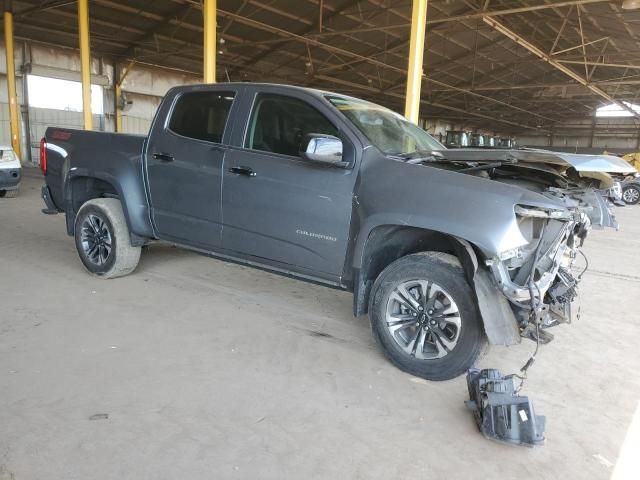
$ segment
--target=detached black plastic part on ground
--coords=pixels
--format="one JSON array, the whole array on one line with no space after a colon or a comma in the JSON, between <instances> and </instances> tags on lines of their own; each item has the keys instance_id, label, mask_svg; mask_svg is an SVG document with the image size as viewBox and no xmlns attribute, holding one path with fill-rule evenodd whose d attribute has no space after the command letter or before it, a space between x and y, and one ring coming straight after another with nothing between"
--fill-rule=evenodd
<instances>
[{"instance_id":1,"label":"detached black plastic part on ground","mask_svg":"<svg viewBox=\"0 0 640 480\"><path fill-rule=\"evenodd\" d=\"M531 402L527 397L517 395L514 385L512 375L504 376L496 369L470 369L467 374L467 381L470 399L464 403L473 412L477 424L481 432L486 438L506 443L531 447L544 444L545 416L536 416Z\"/></svg>"}]
</instances>

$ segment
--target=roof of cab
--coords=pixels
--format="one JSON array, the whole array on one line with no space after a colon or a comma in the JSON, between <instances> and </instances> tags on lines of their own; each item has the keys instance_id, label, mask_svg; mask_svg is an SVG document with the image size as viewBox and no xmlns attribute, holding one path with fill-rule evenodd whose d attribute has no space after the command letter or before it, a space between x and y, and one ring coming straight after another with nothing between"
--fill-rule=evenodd
<instances>
[{"instance_id":1,"label":"roof of cab","mask_svg":"<svg viewBox=\"0 0 640 480\"><path fill-rule=\"evenodd\" d=\"M294 89L311 93L317 96L332 95L338 96L344 98L352 98L363 102L364 100L334 92L312 88L286 84L255 82L223 82L225 83L207 84L191 84L174 87L172 90L185 91L196 89L218 88L243 86L264 87L278 87L288 89Z\"/></svg>"}]
</instances>

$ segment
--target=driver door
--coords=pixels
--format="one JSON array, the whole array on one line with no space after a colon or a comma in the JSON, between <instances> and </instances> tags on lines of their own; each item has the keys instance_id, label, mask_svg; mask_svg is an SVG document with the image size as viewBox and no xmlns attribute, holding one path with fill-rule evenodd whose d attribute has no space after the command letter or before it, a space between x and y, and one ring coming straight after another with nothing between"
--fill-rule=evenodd
<instances>
[{"instance_id":1,"label":"driver door","mask_svg":"<svg viewBox=\"0 0 640 480\"><path fill-rule=\"evenodd\" d=\"M336 280L342 275L347 247L352 208L352 197L356 175L356 170L323 165L301 158L299 154L300 144L307 133L320 133L340 136L338 127L309 100L289 95L263 92L255 94L252 104L247 106L246 117L249 121L239 145L230 148L225 161L223 207L224 226L222 236L223 248L253 257L257 260L326 279ZM345 138L342 144L352 157L354 150L352 144Z\"/></svg>"}]
</instances>

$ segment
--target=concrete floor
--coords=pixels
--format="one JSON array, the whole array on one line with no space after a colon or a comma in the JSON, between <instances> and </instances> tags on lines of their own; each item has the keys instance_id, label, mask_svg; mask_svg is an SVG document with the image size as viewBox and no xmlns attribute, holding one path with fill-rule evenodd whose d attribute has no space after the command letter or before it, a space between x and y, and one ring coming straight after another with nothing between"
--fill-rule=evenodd
<instances>
[{"instance_id":1,"label":"concrete floor","mask_svg":"<svg viewBox=\"0 0 640 480\"><path fill-rule=\"evenodd\" d=\"M355 478L502 478L573 479L640 478L637 452L640 448L640 358L638 351L640 328L635 308L640 282L640 207L618 209L622 231L594 231L586 246L592 269L583 280L581 320L555 329L556 341L542 349L524 391L532 397L539 414L547 415L547 444L534 450L491 443L480 435L463 404L467 394L464 378L442 383L425 382L397 370L374 347L367 319L351 317L351 295L168 247L148 247L136 272L127 278L105 281L88 276L77 257L72 239L65 235L63 216L42 216L37 172L27 172L20 198L0 201L0 479L151 479L258 478L262 479ZM528 341L517 348L493 348L479 364L515 372L535 347Z\"/></svg>"}]
</instances>

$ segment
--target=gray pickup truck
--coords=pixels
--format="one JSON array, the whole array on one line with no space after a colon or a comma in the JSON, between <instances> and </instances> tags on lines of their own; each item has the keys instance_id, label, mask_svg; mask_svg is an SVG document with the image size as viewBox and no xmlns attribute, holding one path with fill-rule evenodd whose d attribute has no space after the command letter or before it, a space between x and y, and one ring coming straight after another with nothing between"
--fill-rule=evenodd
<instances>
[{"instance_id":1,"label":"gray pickup truck","mask_svg":"<svg viewBox=\"0 0 640 480\"><path fill-rule=\"evenodd\" d=\"M547 328L570 320L578 280L570 268L591 226L615 226L607 201L600 192L611 187L603 171L629 170L629 165L614 157L572 155L530 150L448 150L427 133L391 110L359 99L313 89L263 84L230 83L172 88L158 109L148 137L50 127L41 142L41 165L47 181L41 192L49 213L65 212L67 232L74 237L79 257L88 271L105 279L130 274L137 266L142 246L155 240L352 292L354 315L369 314L374 336L391 361L405 371L434 381L453 378L471 367L486 343L512 346L524 337L548 342Z\"/></svg>"}]
</instances>

